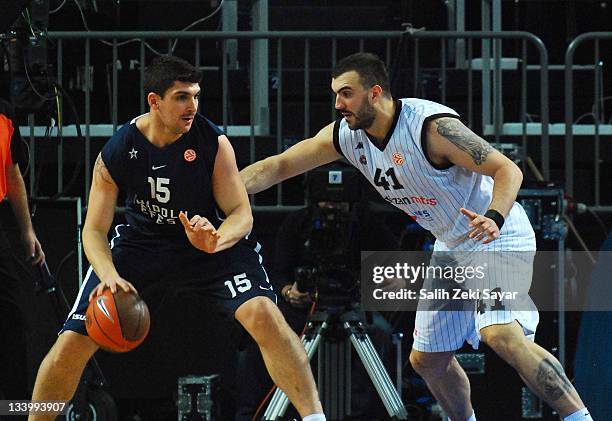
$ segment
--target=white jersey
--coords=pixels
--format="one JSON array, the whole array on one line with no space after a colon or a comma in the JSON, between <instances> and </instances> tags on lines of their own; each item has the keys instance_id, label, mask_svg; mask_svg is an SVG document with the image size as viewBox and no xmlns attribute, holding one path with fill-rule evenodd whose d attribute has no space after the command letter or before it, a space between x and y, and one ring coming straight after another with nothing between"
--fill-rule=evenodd
<instances>
[{"instance_id":1,"label":"white jersey","mask_svg":"<svg viewBox=\"0 0 612 421\"><path fill-rule=\"evenodd\" d=\"M371 141L364 130L351 130L344 118L337 120L334 129L334 146L353 166L357 167L372 184L383 198L409 215L420 225L431 232L446 247L453 248L466 240L470 230L468 218L460 213L459 208L466 208L482 215L491 203L493 188L493 179L458 166L437 169L427 156L424 124L433 119L443 117L460 117L453 109L431 101L413 98L398 99L398 105L391 129L380 147ZM533 232L522 208L516 202L506 222L514 215L527 225L526 230Z\"/></svg>"},{"instance_id":2,"label":"white jersey","mask_svg":"<svg viewBox=\"0 0 612 421\"><path fill-rule=\"evenodd\" d=\"M383 198L409 215L437 238L433 251L459 252L458 257L465 256L464 251L490 250L495 251L531 251L536 249L535 235L523 208L515 202L502 228L500 237L486 245L474 240L468 241L469 219L459 212L462 207L483 215L491 202L493 191L493 179L458 166L438 168L430 161L427 152L425 124L430 120L442 117L459 117L453 109L427 100L410 98L399 100L397 110L390 130L380 147L370 140L365 130L351 130L344 118L338 120L334 127L334 144L336 149L370 181ZM518 320L528 338L533 339L539 319L537 311L518 311L508 307L503 310L486 308L481 312L476 311L476 300L466 300L460 304L465 306L464 310L423 310L420 301L416 316L413 347L422 352L445 352L458 350L466 340L476 349L480 340L480 330L486 326L509 323ZM495 260L488 267L487 285L490 289L499 288L503 291L509 291L516 287L517 273L498 272L496 268L508 268L507 262L499 266ZM526 272L519 278L531 284L531 265L524 265ZM491 258L507 258L507 254L485 255ZM529 299L524 306L528 309ZM474 255L483 258L479 252Z\"/></svg>"}]
</instances>

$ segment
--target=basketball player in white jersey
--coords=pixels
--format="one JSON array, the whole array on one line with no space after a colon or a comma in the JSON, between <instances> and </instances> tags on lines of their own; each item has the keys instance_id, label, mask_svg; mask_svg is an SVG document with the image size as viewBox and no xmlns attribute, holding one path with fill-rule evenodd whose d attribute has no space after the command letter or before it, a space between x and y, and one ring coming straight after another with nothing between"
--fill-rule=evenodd
<instances>
[{"instance_id":1,"label":"basketball player in white jersey","mask_svg":"<svg viewBox=\"0 0 612 421\"><path fill-rule=\"evenodd\" d=\"M391 95L386 67L375 55L358 52L341 60L333 70L331 87L336 95L335 107L344 116L320 130L315 136L300 142L282 153L252 164L240 173L250 195L259 192L279 182L335 160L345 158L362 172L384 198L408 214L437 237L435 251L451 252L472 251L535 251L534 233L523 209L515 200L522 181L522 173L516 165L461 123L455 111L437 103L415 98L396 100ZM564 421L583 421L592 419L556 358L532 341L538 321L537 311L520 311L502 310L477 312L475 302L467 303L474 311L418 311L410 360L414 368L426 381L429 388L452 421L476 421L471 403L469 380L453 354L466 340L476 347L481 339L514 368L530 388L560 414Z\"/></svg>"}]
</instances>

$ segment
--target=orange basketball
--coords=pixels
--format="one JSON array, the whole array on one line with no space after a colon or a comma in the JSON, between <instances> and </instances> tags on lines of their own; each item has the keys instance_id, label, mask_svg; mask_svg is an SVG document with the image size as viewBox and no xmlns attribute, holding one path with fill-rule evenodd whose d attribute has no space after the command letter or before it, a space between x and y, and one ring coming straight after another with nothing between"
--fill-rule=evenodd
<instances>
[{"instance_id":1,"label":"orange basketball","mask_svg":"<svg viewBox=\"0 0 612 421\"><path fill-rule=\"evenodd\" d=\"M147 305L138 295L132 292L126 292L120 289L114 294L107 287L101 296L96 297L90 301L86 314L86 327L89 337L104 350L119 353L130 351L140 345L147 336L150 325L150 317Z\"/></svg>"}]
</instances>

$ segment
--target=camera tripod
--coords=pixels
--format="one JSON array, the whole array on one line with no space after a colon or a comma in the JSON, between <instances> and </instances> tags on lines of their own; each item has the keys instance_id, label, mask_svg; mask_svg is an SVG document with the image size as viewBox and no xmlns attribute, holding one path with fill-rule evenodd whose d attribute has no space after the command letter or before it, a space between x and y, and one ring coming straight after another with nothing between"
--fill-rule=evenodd
<instances>
[{"instance_id":1,"label":"camera tripod","mask_svg":"<svg viewBox=\"0 0 612 421\"><path fill-rule=\"evenodd\" d=\"M318 351L318 381L319 391L326 415L329 420L340 420L351 416L351 343L358 354L369 376L391 419L406 420L408 416L407 411L368 335L362 322L357 314L353 311L336 314L326 311L314 313L310 319L302 341L309 359ZM283 416L289 404L289 400L281 390L277 388L264 415L264 421L277 421Z\"/></svg>"}]
</instances>

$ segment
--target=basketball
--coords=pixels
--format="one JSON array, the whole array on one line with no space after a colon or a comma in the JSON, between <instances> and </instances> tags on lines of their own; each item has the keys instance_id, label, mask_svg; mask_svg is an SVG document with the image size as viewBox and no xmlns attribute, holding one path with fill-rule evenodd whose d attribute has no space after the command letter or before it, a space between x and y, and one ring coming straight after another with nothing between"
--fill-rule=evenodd
<instances>
[{"instance_id":1,"label":"basketball","mask_svg":"<svg viewBox=\"0 0 612 421\"><path fill-rule=\"evenodd\" d=\"M147 305L137 294L119 289L114 295L110 289L105 289L102 295L91 300L86 311L86 327L89 337L104 350L117 353L127 352L135 348L143 342L148 333L150 325L150 317Z\"/></svg>"}]
</instances>

